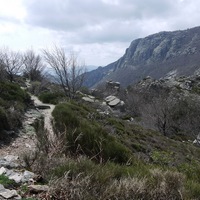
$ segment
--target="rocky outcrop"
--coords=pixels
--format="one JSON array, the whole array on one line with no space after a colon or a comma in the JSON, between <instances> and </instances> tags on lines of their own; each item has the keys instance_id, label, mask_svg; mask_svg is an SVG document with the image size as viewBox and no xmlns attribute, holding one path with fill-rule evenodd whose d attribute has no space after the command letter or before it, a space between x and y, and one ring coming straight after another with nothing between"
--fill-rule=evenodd
<instances>
[{"instance_id":1,"label":"rocky outcrop","mask_svg":"<svg viewBox=\"0 0 200 200\"><path fill-rule=\"evenodd\" d=\"M48 192L49 188L47 185L40 185L36 184L38 179L38 176L32 172L27 170L23 167L23 163L18 156L10 155L6 155L8 156L0 157L0 175L6 177L16 183L18 187L16 190L12 189L11 190L9 186L9 189L5 188L1 183L0 186L0 198L1 200L8 199L14 199L12 200L18 199L22 199L20 195L18 194L22 194L18 191L20 190L20 185L24 185L24 183L27 187L27 191L29 194L33 194L44 193Z\"/></svg>"},{"instance_id":2,"label":"rocky outcrop","mask_svg":"<svg viewBox=\"0 0 200 200\"><path fill-rule=\"evenodd\" d=\"M126 86L137 82L147 76L150 76L157 79L165 77L171 72L176 72L175 75L178 76L187 75L192 75L199 72L200 66L200 26L195 28L189 29L182 31L166 32L162 32L155 34L151 35L147 37L134 40L121 58L115 62L108 65L103 68L99 68L93 71L86 74L87 82L91 82L87 86L91 87L95 87L97 84L111 80L120 82L122 86ZM103 72L101 78L95 79L95 74L99 74L99 71Z\"/></svg>"},{"instance_id":3,"label":"rocky outcrop","mask_svg":"<svg viewBox=\"0 0 200 200\"><path fill-rule=\"evenodd\" d=\"M16 192L18 191L14 190L5 189L3 185L1 183L0 185L0 199L3 199L1 198L6 199L13 199L13 200L17 199L21 199L21 196Z\"/></svg>"},{"instance_id":4,"label":"rocky outcrop","mask_svg":"<svg viewBox=\"0 0 200 200\"><path fill-rule=\"evenodd\" d=\"M35 174L29 171L25 170L21 170L20 168L22 168L23 164L19 159L19 157L18 156L8 155L4 157L0 157L0 175L4 175L8 177L10 180L14 180L17 183L23 183L28 182L34 178Z\"/></svg>"},{"instance_id":5,"label":"rocky outcrop","mask_svg":"<svg viewBox=\"0 0 200 200\"><path fill-rule=\"evenodd\" d=\"M82 97L83 100L90 103L94 103L96 101L94 96L89 95L85 95L87 96Z\"/></svg>"},{"instance_id":6,"label":"rocky outcrop","mask_svg":"<svg viewBox=\"0 0 200 200\"><path fill-rule=\"evenodd\" d=\"M106 84L106 89L109 90L114 90L119 91L120 87L120 83L118 82L111 81L107 81Z\"/></svg>"},{"instance_id":7,"label":"rocky outcrop","mask_svg":"<svg viewBox=\"0 0 200 200\"><path fill-rule=\"evenodd\" d=\"M113 107L117 106L121 101L120 99L115 96L109 96L105 98L106 103L110 106Z\"/></svg>"}]
</instances>

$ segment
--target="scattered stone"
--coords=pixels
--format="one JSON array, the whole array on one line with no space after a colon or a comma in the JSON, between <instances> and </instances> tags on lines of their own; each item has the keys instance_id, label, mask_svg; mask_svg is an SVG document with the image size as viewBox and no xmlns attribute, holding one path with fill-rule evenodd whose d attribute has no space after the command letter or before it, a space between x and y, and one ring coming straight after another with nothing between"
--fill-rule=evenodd
<instances>
[{"instance_id":1,"label":"scattered stone","mask_svg":"<svg viewBox=\"0 0 200 200\"><path fill-rule=\"evenodd\" d=\"M26 143L25 142L25 146L26 148L30 148L31 150L31 145L30 145Z\"/></svg>"},{"instance_id":2,"label":"scattered stone","mask_svg":"<svg viewBox=\"0 0 200 200\"><path fill-rule=\"evenodd\" d=\"M45 185L32 185L28 186L30 192L35 193L47 192L49 190L49 186Z\"/></svg>"},{"instance_id":3,"label":"scattered stone","mask_svg":"<svg viewBox=\"0 0 200 200\"><path fill-rule=\"evenodd\" d=\"M43 109L41 110L45 109L49 109L52 108L48 105L36 105L35 107L38 109Z\"/></svg>"},{"instance_id":4,"label":"scattered stone","mask_svg":"<svg viewBox=\"0 0 200 200\"><path fill-rule=\"evenodd\" d=\"M19 160L19 157L18 156L8 155L4 157L5 160L9 162L13 162Z\"/></svg>"},{"instance_id":5,"label":"scattered stone","mask_svg":"<svg viewBox=\"0 0 200 200\"><path fill-rule=\"evenodd\" d=\"M19 166L19 164L15 162L6 160L5 158L0 158L0 167L4 167L9 169L14 168L18 168Z\"/></svg>"},{"instance_id":6,"label":"scattered stone","mask_svg":"<svg viewBox=\"0 0 200 200\"><path fill-rule=\"evenodd\" d=\"M6 172L6 168L2 167L0 169L0 175L7 173Z\"/></svg>"},{"instance_id":7,"label":"scattered stone","mask_svg":"<svg viewBox=\"0 0 200 200\"><path fill-rule=\"evenodd\" d=\"M116 96L109 96L105 98L105 100L107 103L114 100L115 98L116 100Z\"/></svg>"},{"instance_id":8,"label":"scattered stone","mask_svg":"<svg viewBox=\"0 0 200 200\"><path fill-rule=\"evenodd\" d=\"M106 106L107 105L105 101L103 101L102 104L102 106Z\"/></svg>"},{"instance_id":9,"label":"scattered stone","mask_svg":"<svg viewBox=\"0 0 200 200\"><path fill-rule=\"evenodd\" d=\"M109 102L108 101L108 105L112 107L113 106L115 106L119 104L120 103L120 99L117 98L113 100Z\"/></svg>"},{"instance_id":10,"label":"scattered stone","mask_svg":"<svg viewBox=\"0 0 200 200\"><path fill-rule=\"evenodd\" d=\"M108 81L106 83L106 89L108 90L115 91L119 91L120 89L120 82Z\"/></svg>"},{"instance_id":11,"label":"scattered stone","mask_svg":"<svg viewBox=\"0 0 200 200\"><path fill-rule=\"evenodd\" d=\"M109 96L105 98L105 100L109 106L113 107L114 106L118 105L121 101L120 99L115 96Z\"/></svg>"},{"instance_id":12,"label":"scattered stone","mask_svg":"<svg viewBox=\"0 0 200 200\"><path fill-rule=\"evenodd\" d=\"M15 199L21 199L21 196L16 192L18 191L14 190L5 189L3 185L0 184L0 196L1 196L6 199L12 199L10 198Z\"/></svg>"},{"instance_id":13,"label":"scattered stone","mask_svg":"<svg viewBox=\"0 0 200 200\"><path fill-rule=\"evenodd\" d=\"M25 172L24 170L22 182L28 182L35 177L35 174L32 172L26 170Z\"/></svg>"},{"instance_id":14,"label":"scattered stone","mask_svg":"<svg viewBox=\"0 0 200 200\"><path fill-rule=\"evenodd\" d=\"M95 99L95 97L91 95L89 95L87 96L91 99Z\"/></svg>"},{"instance_id":15,"label":"scattered stone","mask_svg":"<svg viewBox=\"0 0 200 200\"><path fill-rule=\"evenodd\" d=\"M23 183L28 182L34 178L35 176L35 174L29 171L19 172L15 172L17 171L10 170L8 173L8 170L6 174L10 180L13 180L17 183Z\"/></svg>"},{"instance_id":16,"label":"scattered stone","mask_svg":"<svg viewBox=\"0 0 200 200\"><path fill-rule=\"evenodd\" d=\"M22 174L12 172L14 173L12 175L8 177L10 180L14 180L17 184L18 183L22 182L23 177Z\"/></svg>"},{"instance_id":17,"label":"scattered stone","mask_svg":"<svg viewBox=\"0 0 200 200\"><path fill-rule=\"evenodd\" d=\"M95 100L88 97L82 97L83 100L87 102L94 103L95 101Z\"/></svg>"}]
</instances>

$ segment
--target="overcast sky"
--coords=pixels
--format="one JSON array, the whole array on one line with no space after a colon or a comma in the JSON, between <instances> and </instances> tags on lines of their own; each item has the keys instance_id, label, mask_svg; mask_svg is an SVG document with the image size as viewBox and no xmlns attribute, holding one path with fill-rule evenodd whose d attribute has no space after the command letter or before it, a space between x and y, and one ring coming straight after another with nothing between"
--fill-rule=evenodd
<instances>
[{"instance_id":1,"label":"overcast sky","mask_svg":"<svg viewBox=\"0 0 200 200\"><path fill-rule=\"evenodd\" d=\"M40 49L50 47L55 44L64 47L67 52L74 51L78 53L80 58L85 60L86 65L104 66L116 60L122 56L132 40L146 36L150 34L162 31L170 31L195 27L200 25L200 0L0 0L0 47L7 46L14 50L19 50L24 51L31 48L39 52Z\"/></svg>"}]
</instances>

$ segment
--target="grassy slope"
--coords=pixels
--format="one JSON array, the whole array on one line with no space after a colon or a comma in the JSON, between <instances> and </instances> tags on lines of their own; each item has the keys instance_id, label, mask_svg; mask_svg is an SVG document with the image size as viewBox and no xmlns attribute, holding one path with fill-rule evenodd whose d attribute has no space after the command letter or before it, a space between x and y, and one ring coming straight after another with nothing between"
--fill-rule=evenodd
<instances>
[{"instance_id":1,"label":"grassy slope","mask_svg":"<svg viewBox=\"0 0 200 200\"><path fill-rule=\"evenodd\" d=\"M85 160L80 160L73 159L65 163L59 165L53 169L53 174L60 177L65 173L70 171L70 177L75 180L81 172L83 180L88 176L95 179L94 185L102 179L104 180L101 187L105 188L105 185L116 180L123 180L125 176L126 179L133 178L137 179L137 183L144 181L142 186L151 188L155 192L149 185L153 184L157 176L161 176L161 180L167 185L168 178L173 180L177 179L177 185L182 184L184 189L181 194L188 198L195 198L199 196L200 180L200 176L198 176L200 169L200 149L189 142L182 142L171 139L164 136L158 132L150 130L146 130L139 126L134 125L129 122L111 117L103 117L92 108L81 103L66 103L57 105L53 113L56 128L60 130L60 132L65 131L67 132L65 140L67 144L66 154L74 155L83 155L89 157ZM142 196L132 196L132 198L142 198L146 195L150 197L149 193ZM108 142L105 146L101 146L103 140ZM100 170L102 174L97 178L95 178ZM96 192L102 195L101 191ZM174 199L180 199L180 196ZM93 140L97 143L92 143ZM115 153L113 155L113 148ZM93 196L96 194L89 194ZM109 143L111 141L115 143ZM101 147L104 149L101 151ZM99 156L98 152L101 152ZM92 160L96 162L94 164ZM101 164L102 160L104 164ZM57 187L57 193L59 191Z\"/></svg>"}]
</instances>

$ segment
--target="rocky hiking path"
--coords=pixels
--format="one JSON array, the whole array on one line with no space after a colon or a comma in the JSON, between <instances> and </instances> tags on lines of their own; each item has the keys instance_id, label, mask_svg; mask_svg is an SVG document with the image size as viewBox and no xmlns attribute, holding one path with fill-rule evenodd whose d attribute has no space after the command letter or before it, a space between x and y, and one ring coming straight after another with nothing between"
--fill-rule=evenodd
<instances>
[{"instance_id":1,"label":"rocky hiking path","mask_svg":"<svg viewBox=\"0 0 200 200\"><path fill-rule=\"evenodd\" d=\"M18 184L28 184L29 192L33 191L37 193L43 192L47 192L49 186L41 185L35 185L30 184L34 181L35 174L31 172L26 170L23 166L24 166L23 161L23 154L25 154L33 152L36 146L36 137L35 130L33 126L34 121L39 118L44 117L44 127L47 131L49 135L49 139L52 140L54 139L53 134L53 130L51 122L52 120L52 116L51 114L56 105L48 104L44 104L35 96L31 96L32 101L33 100L35 107L34 109L30 109L25 113L24 118L22 129L18 132L18 137L14 138L12 142L8 145L0 146L0 175L3 175L7 177L11 180ZM23 199L19 194L21 193L20 189L15 190L13 189L9 189L5 188L1 183L0 186L0 200L11 199Z\"/></svg>"},{"instance_id":2,"label":"rocky hiking path","mask_svg":"<svg viewBox=\"0 0 200 200\"><path fill-rule=\"evenodd\" d=\"M34 101L35 109L30 109L25 113L25 117L23 122L23 126L21 130L19 132L18 137L13 140L9 146L5 145L1 147L0 148L0 156L12 155L19 156L23 154L24 152L33 151L35 147L35 131L33 125L34 121L42 116L44 117L44 126L47 130L49 134L49 139L53 140L53 130L51 122L52 120L52 116L51 114L56 105L50 104L43 104L37 97L32 95L31 98Z\"/></svg>"},{"instance_id":3,"label":"rocky hiking path","mask_svg":"<svg viewBox=\"0 0 200 200\"><path fill-rule=\"evenodd\" d=\"M54 140L53 128L52 125L51 120L52 122L52 111L54 110L55 106L56 105L50 104L43 104L37 97L32 95L31 97L34 102L35 105L37 109L39 109L41 113L44 117L44 128L48 131L49 135L49 138L52 140Z\"/></svg>"}]
</instances>

